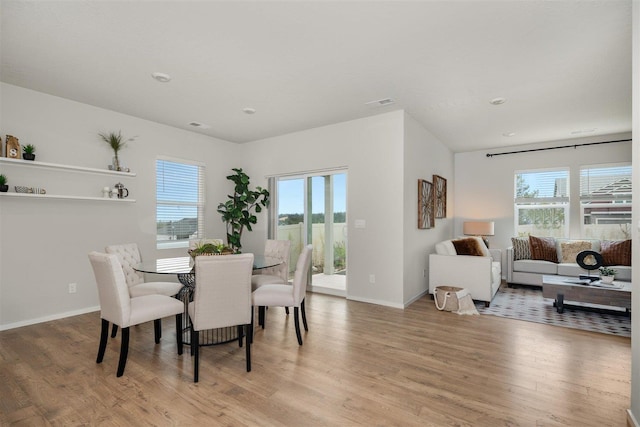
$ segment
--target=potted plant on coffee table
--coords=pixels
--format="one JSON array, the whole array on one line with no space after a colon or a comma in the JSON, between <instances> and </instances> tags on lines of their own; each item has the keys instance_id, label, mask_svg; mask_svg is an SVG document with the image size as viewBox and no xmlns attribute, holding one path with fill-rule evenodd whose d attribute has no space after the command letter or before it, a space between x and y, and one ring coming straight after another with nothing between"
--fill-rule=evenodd
<instances>
[{"instance_id":1,"label":"potted plant on coffee table","mask_svg":"<svg viewBox=\"0 0 640 427\"><path fill-rule=\"evenodd\" d=\"M612 283L614 280L615 275L617 272L615 269L607 267L600 267L599 269L601 278L601 282L608 284Z\"/></svg>"},{"instance_id":2,"label":"potted plant on coffee table","mask_svg":"<svg viewBox=\"0 0 640 427\"><path fill-rule=\"evenodd\" d=\"M6 192L8 191L7 178L4 174L0 174L0 192Z\"/></svg>"},{"instance_id":3,"label":"potted plant on coffee table","mask_svg":"<svg viewBox=\"0 0 640 427\"><path fill-rule=\"evenodd\" d=\"M27 160L31 161L35 160L35 154L34 154L36 149L34 145L32 144L28 144L24 146L23 147L23 154L22 156L24 160Z\"/></svg>"}]
</instances>

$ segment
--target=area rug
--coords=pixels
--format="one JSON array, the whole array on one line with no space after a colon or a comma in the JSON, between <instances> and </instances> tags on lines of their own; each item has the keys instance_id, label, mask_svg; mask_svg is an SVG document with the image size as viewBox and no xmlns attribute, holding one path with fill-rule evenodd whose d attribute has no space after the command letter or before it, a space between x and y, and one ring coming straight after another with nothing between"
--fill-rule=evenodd
<instances>
[{"instance_id":1,"label":"area rug","mask_svg":"<svg viewBox=\"0 0 640 427\"><path fill-rule=\"evenodd\" d=\"M558 326L616 335L630 338L631 332L631 318L622 312L618 314L607 310L603 310L565 306L563 313L558 313L553 305L553 300L543 298L541 289L517 286L512 289L502 285L489 307L485 307L483 303L476 306L481 315L490 315Z\"/></svg>"}]
</instances>

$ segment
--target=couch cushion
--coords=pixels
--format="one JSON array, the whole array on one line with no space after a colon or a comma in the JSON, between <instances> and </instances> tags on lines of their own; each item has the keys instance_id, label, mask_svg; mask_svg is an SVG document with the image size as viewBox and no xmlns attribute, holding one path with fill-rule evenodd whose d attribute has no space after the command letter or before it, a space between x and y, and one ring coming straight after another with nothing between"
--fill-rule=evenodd
<instances>
[{"instance_id":1,"label":"couch cushion","mask_svg":"<svg viewBox=\"0 0 640 427\"><path fill-rule=\"evenodd\" d=\"M513 248L514 260L531 259L531 253L529 241L529 237L512 237L511 239Z\"/></svg>"},{"instance_id":2,"label":"couch cushion","mask_svg":"<svg viewBox=\"0 0 640 427\"><path fill-rule=\"evenodd\" d=\"M534 260L519 260L513 262L513 271L520 272L543 274L557 274L558 264L546 261Z\"/></svg>"},{"instance_id":3,"label":"couch cushion","mask_svg":"<svg viewBox=\"0 0 640 427\"><path fill-rule=\"evenodd\" d=\"M557 267L557 275L576 277L583 274L590 274L594 276L598 276L598 272L597 270L589 272L589 271L581 268L578 264L574 263L560 263Z\"/></svg>"},{"instance_id":4,"label":"couch cushion","mask_svg":"<svg viewBox=\"0 0 640 427\"><path fill-rule=\"evenodd\" d=\"M592 243L589 241L560 241L558 247L558 257L559 262L564 263L576 263L576 258L579 253L586 250L592 250Z\"/></svg>"},{"instance_id":5,"label":"couch cushion","mask_svg":"<svg viewBox=\"0 0 640 427\"><path fill-rule=\"evenodd\" d=\"M604 260L604 266L613 266L617 265L624 266L631 266L631 240L609 241L601 241L601 253Z\"/></svg>"},{"instance_id":6,"label":"couch cushion","mask_svg":"<svg viewBox=\"0 0 640 427\"><path fill-rule=\"evenodd\" d=\"M536 237L530 235L529 240L531 251L532 259L537 260L542 260L551 262L556 263L558 262L557 251L554 237Z\"/></svg>"},{"instance_id":7,"label":"couch cushion","mask_svg":"<svg viewBox=\"0 0 640 427\"><path fill-rule=\"evenodd\" d=\"M471 238L465 238L461 239L453 240L452 243L455 248L457 256L458 255L485 256L477 239Z\"/></svg>"},{"instance_id":8,"label":"couch cushion","mask_svg":"<svg viewBox=\"0 0 640 427\"><path fill-rule=\"evenodd\" d=\"M616 270L615 279L615 280L626 281L631 281L632 269L632 267L628 266L611 266Z\"/></svg>"}]
</instances>

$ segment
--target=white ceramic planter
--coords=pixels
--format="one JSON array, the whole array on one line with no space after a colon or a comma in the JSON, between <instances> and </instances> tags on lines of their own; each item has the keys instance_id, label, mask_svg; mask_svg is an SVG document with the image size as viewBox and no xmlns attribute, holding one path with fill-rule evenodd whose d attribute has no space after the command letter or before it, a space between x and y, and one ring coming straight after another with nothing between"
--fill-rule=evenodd
<instances>
[{"instance_id":1,"label":"white ceramic planter","mask_svg":"<svg viewBox=\"0 0 640 427\"><path fill-rule=\"evenodd\" d=\"M601 276L601 282L607 284L611 284L614 280L614 276Z\"/></svg>"}]
</instances>

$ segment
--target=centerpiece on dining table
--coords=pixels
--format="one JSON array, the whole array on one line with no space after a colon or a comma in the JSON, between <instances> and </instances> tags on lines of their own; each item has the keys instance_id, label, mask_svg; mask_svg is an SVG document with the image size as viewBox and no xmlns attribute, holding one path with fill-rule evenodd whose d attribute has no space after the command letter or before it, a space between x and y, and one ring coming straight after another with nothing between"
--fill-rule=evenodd
<instances>
[{"instance_id":1,"label":"centerpiece on dining table","mask_svg":"<svg viewBox=\"0 0 640 427\"><path fill-rule=\"evenodd\" d=\"M194 248L187 250L190 256L195 259L196 256L226 255L228 255L236 253L232 248L224 244L222 240L216 239L211 240L203 241L196 244Z\"/></svg>"}]
</instances>

